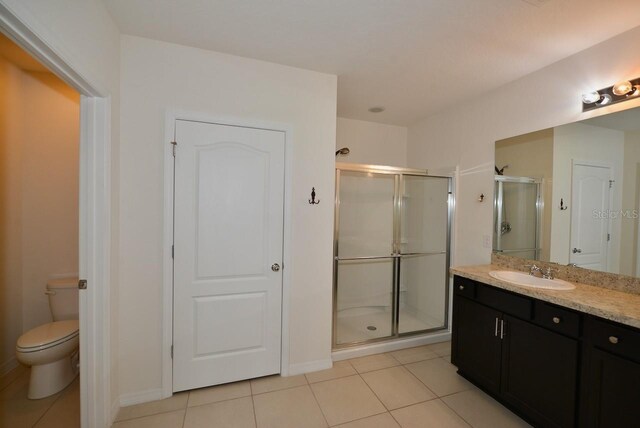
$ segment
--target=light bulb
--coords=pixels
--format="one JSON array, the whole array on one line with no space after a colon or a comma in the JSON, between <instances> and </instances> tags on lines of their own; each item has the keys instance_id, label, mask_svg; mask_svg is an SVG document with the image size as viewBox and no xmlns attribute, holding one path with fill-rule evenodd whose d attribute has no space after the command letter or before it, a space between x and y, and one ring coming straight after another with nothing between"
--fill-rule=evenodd
<instances>
[{"instance_id":1,"label":"light bulb","mask_svg":"<svg viewBox=\"0 0 640 428\"><path fill-rule=\"evenodd\" d=\"M587 93L582 95L582 99L583 103L587 104L591 104L596 102L600 100L601 96L598 91L594 91L594 92Z\"/></svg>"},{"instance_id":2,"label":"light bulb","mask_svg":"<svg viewBox=\"0 0 640 428\"><path fill-rule=\"evenodd\" d=\"M612 98L611 95L607 94L603 94L601 98L596 104L600 106L605 105L606 105L612 102Z\"/></svg>"},{"instance_id":3,"label":"light bulb","mask_svg":"<svg viewBox=\"0 0 640 428\"><path fill-rule=\"evenodd\" d=\"M613 94L617 95L618 96L622 96L627 94L633 90L634 88L630 81L622 81L613 85L612 90Z\"/></svg>"}]
</instances>

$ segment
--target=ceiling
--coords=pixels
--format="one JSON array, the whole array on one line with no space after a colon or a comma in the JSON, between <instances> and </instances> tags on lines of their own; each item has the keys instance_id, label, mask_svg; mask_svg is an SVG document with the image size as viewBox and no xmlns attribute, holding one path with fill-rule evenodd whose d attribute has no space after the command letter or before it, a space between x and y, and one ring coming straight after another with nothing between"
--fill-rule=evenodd
<instances>
[{"instance_id":1,"label":"ceiling","mask_svg":"<svg viewBox=\"0 0 640 428\"><path fill-rule=\"evenodd\" d=\"M487 92L625 31L640 25L640 8L636 0L268 0L103 0L123 33L278 63L338 75L338 116L406 126L447 107ZM372 106L384 106L386 111L375 114L367 111Z\"/></svg>"}]
</instances>

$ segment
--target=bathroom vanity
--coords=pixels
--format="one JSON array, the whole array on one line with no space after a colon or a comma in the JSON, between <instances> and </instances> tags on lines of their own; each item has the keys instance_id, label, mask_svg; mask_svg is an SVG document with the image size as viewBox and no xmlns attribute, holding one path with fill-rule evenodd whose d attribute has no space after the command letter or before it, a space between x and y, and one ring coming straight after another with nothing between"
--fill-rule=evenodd
<instances>
[{"instance_id":1,"label":"bathroom vanity","mask_svg":"<svg viewBox=\"0 0 640 428\"><path fill-rule=\"evenodd\" d=\"M575 290L544 290L519 286L490 277L489 271L504 269L496 266L486 265L450 269L454 275L452 361L460 374L538 427L640 427L638 408L640 402L640 295L576 283Z\"/></svg>"}]
</instances>

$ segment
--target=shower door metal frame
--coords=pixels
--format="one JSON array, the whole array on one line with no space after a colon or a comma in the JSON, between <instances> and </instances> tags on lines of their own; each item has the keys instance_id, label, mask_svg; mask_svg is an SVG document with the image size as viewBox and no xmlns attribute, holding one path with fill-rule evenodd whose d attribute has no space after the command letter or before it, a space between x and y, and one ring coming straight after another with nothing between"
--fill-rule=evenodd
<instances>
[{"instance_id":1,"label":"shower door metal frame","mask_svg":"<svg viewBox=\"0 0 640 428\"><path fill-rule=\"evenodd\" d=\"M497 188L494 192L494 209L496 213L495 220L495 232L496 240L494 248L491 250L497 253L504 254L533 251L535 260L539 260L541 251L541 238L542 216L544 205L543 199L542 180L529 177L517 177L511 176L495 175L495 183ZM501 249L501 235L500 230L502 222L502 211L504 194L503 187L503 183L530 184L536 184L536 219L535 224L536 228L535 239L535 248L505 250Z\"/></svg>"},{"instance_id":2,"label":"shower door metal frame","mask_svg":"<svg viewBox=\"0 0 640 428\"><path fill-rule=\"evenodd\" d=\"M451 238L451 229L454 207L455 207L453 175L429 175L427 170L375 165L341 163L337 162L335 169L334 249L333 254L333 307L332 346L333 350L349 348L377 342L381 342L438 331L449 329L449 304L450 296L449 277ZM405 176L414 176L440 178L448 179L447 222L445 261L445 295L444 326L404 333L399 333L399 311L400 263L402 257L411 256L443 254L442 252L434 253L412 253L402 254L400 250L401 236L401 216L403 209L403 202L401 192L403 188ZM344 258L340 258L338 254L339 240L340 198L340 185L341 171L394 175L393 230L393 241L392 254L388 256L371 256ZM338 265L340 261L359 260L373 260L376 259L393 259L392 282L392 319L391 334L387 336L342 344L337 344L338 284Z\"/></svg>"}]
</instances>

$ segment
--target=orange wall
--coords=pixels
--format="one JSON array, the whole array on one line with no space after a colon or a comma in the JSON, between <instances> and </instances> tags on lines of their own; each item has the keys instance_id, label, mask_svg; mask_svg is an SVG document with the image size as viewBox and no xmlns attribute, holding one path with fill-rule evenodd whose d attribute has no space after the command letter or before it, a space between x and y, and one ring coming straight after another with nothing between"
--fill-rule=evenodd
<instances>
[{"instance_id":1,"label":"orange wall","mask_svg":"<svg viewBox=\"0 0 640 428\"><path fill-rule=\"evenodd\" d=\"M44 290L47 280L52 277L78 274L78 192L79 138L79 95L51 73L25 72L0 57L0 376L14 364L13 352L18 335L34 327L52 320Z\"/></svg>"}]
</instances>

